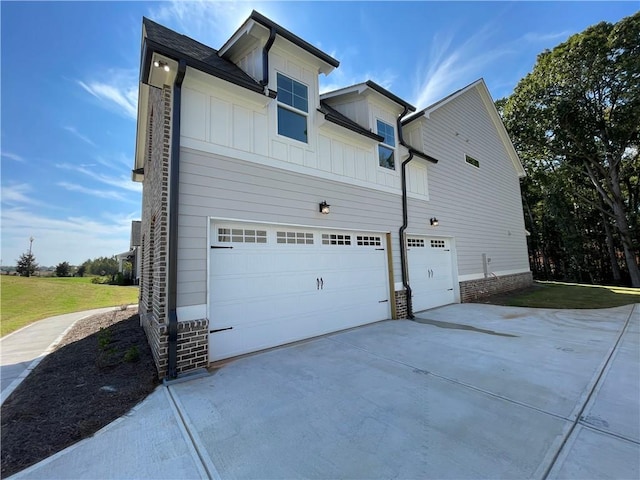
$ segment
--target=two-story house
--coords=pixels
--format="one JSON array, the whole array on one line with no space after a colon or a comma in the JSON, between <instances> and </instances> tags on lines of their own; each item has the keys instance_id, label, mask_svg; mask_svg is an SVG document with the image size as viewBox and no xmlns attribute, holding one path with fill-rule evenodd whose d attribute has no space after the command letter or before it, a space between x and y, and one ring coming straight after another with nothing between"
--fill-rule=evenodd
<instances>
[{"instance_id":1,"label":"two-story house","mask_svg":"<svg viewBox=\"0 0 640 480\"><path fill-rule=\"evenodd\" d=\"M371 81L319 95L319 74L329 75L340 62L255 11L218 51L144 18L143 26L136 150L133 180L143 183L140 314L161 376L170 376L223 359L385 319L412 317L413 312L527 285L531 283L519 187L524 172L482 79L418 113L409 103Z\"/></svg>"}]
</instances>

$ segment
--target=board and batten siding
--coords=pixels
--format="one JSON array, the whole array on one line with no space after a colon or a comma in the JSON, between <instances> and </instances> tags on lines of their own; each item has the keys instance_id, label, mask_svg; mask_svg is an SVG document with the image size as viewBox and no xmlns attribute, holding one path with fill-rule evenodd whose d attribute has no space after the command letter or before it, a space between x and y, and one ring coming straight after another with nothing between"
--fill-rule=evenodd
<instances>
[{"instance_id":1,"label":"board and batten siding","mask_svg":"<svg viewBox=\"0 0 640 480\"><path fill-rule=\"evenodd\" d=\"M409 199L409 231L455 237L459 281L484 277L483 253L489 258L488 271L498 275L529 271L529 267L519 181L515 168L498 134L484 102L491 101L475 87L433 111L429 118L423 117L407 125L407 139L417 147L439 160L437 164L428 164L430 202L422 202ZM465 153L479 161L479 169L465 162ZM429 227L429 218L436 216L440 225L436 228ZM418 124L422 127L417 130L414 124Z\"/></svg>"},{"instance_id":2,"label":"board and batten siding","mask_svg":"<svg viewBox=\"0 0 640 480\"><path fill-rule=\"evenodd\" d=\"M394 261L394 277L399 279L400 271L397 232L402 222L400 196L328 180L316 178L307 175L182 147L180 163L178 262L178 307L206 304L206 299L209 218L224 218L269 223L289 224L313 227L384 232L392 231L392 250ZM318 204L325 199L331 204L331 214L323 215L318 212Z\"/></svg>"},{"instance_id":3,"label":"board and batten siding","mask_svg":"<svg viewBox=\"0 0 640 480\"><path fill-rule=\"evenodd\" d=\"M242 159L356 185L396 194L400 193L399 158L396 159L397 167L395 172L378 166L377 143L324 120L323 115L316 111L317 94L313 94L310 86L308 123L309 139L308 145L277 135L277 100L261 99L262 105L233 92L213 88L204 81L209 77L201 73L189 69L182 88L181 145L196 150ZM408 193L416 198L428 199L427 171L423 166L410 164L408 171ZM394 112L385 112L381 106L377 106L378 117L386 118L393 125ZM294 77L295 70L290 63L280 66ZM298 73L308 80L308 71L303 70ZM275 55L272 63L279 64Z\"/></svg>"}]
</instances>

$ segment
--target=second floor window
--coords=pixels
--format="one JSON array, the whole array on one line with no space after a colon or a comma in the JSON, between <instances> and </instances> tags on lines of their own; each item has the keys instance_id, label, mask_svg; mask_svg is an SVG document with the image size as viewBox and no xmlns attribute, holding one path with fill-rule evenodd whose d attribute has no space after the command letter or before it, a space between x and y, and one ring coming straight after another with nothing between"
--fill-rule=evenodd
<instances>
[{"instance_id":1,"label":"second floor window","mask_svg":"<svg viewBox=\"0 0 640 480\"><path fill-rule=\"evenodd\" d=\"M395 160L394 156L395 146L395 132L393 126L377 119L377 134L384 139L382 143L378 145L379 166L393 170L395 170Z\"/></svg>"},{"instance_id":2,"label":"second floor window","mask_svg":"<svg viewBox=\"0 0 640 480\"><path fill-rule=\"evenodd\" d=\"M308 104L308 90L307 86L279 73L277 74L278 126L278 134L303 142L307 143L308 139L307 128Z\"/></svg>"}]
</instances>

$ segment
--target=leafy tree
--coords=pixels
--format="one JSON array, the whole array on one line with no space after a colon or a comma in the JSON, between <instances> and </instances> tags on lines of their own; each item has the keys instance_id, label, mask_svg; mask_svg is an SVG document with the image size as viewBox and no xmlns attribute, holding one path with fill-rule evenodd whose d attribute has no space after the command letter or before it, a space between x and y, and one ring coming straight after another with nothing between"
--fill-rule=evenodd
<instances>
[{"instance_id":1,"label":"leafy tree","mask_svg":"<svg viewBox=\"0 0 640 480\"><path fill-rule=\"evenodd\" d=\"M70 267L69 263L65 261L60 263L56 266L55 273L57 277L68 277L70 274Z\"/></svg>"},{"instance_id":2,"label":"leafy tree","mask_svg":"<svg viewBox=\"0 0 640 480\"><path fill-rule=\"evenodd\" d=\"M77 276L82 277L84 277L84 275L86 272L86 265L84 264L78 267L76 272Z\"/></svg>"},{"instance_id":3,"label":"leafy tree","mask_svg":"<svg viewBox=\"0 0 640 480\"><path fill-rule=\"evenodd\" d=\"M576 227L575 234L583 246L588 244L589 236L602 242L599 248L609 261L614 277L617 263L616 244L621 246L631 285L640 288L640 271L636 260L640 233L638 228L640 181L640 12L615 24L603 22L569 38L567 42L539 55L533 71L520 81L511 97L502 105L505 123L520 153L535 181L551 184L557 180L541 179L550 175L560 177L559 185L551 185L551 191L565 198L557 198L560 216L551 218L558 223L557 228L570 229ZM590 226L576 211L582 208L591 220ZM563 260L581 262L590 260L586 257ZM534 241L550 242L549 237Z\"/></svg>"},{"instance_id":4,"label":"leafy tree","mask_svg":"<svg viewBox=\"0 0 640 480\"><path fill-rule=\"evenodd\" d=\"M29 277L34 274L38 267L35 257L32 252L26 252L21 255L17 261L16 271L19 275Z\"/></svg>"},{"instance_id":5,"label":"leafy tree","mask_svg":"<svg viewBox=\"0 0 640 480\"><path fill-rule=\"evenodd\" d=\"M85 261L83 265L89 273L94 275L109 276L111 277L111 281L114 282L115 281L115 277L118 272L118 262L114 256L112 257L100 257L90 260Z\"/></svg>"}]
</instances>

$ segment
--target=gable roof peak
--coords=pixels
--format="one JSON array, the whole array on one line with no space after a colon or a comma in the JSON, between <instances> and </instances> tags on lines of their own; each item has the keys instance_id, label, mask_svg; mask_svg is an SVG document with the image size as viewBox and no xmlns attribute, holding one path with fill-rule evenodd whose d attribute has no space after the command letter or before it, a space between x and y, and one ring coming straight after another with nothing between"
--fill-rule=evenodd
<instances>
[{"instance_id":1,"label":"gable roof peak","mask_svg":"<svg viewBox=\"0 0 640 480\"><path fill-rule=\"evenodd\" d=\"M371 80L365 80L367 81L337 89L320 95L321 99L327 99L354 92L361 93L368 89L372 90L385 97L400 106L407 108L408 111L416 111L415 107L375 82Z\"/></svg>"}]
</instances>

